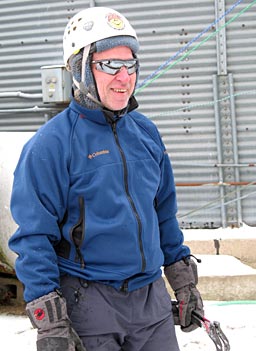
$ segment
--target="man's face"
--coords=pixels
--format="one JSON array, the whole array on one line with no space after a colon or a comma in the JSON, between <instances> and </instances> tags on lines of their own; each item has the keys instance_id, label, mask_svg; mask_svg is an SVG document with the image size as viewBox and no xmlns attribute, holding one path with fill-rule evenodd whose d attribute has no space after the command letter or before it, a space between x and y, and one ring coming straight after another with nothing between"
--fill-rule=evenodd
<instances>
[{"instance_id":1,"label":"man's face","mask_svg":"<svg viewBox=\"0 0 256 351\"><path fill-rule=\"evenodd\" d=\"M129 75L126 68L122 67L120 71L115 75L111 75L97 70L94 63L92 66L92 71L95 78L96 83L101 103L106 107L111 110L116 111L120 110L126 107L129 99L133 92L135 87L136 77L136 73ZM119 46L99 53L93 53L93 60L114 59L128 60L133 58L132 52L130 48L123 46Z\"/></svg>"}]
</instances>

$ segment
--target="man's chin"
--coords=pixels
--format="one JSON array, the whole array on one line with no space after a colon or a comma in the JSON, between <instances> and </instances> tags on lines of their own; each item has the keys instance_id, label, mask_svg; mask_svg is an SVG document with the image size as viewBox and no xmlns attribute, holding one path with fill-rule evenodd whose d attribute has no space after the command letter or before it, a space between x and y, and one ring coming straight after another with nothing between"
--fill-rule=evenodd
<instances>
[{"instance_id":1,"label":"man's chin","mask_svg":"<svg viewBox=\"0 0 256 351\"><path fill-rule=\"evenodd\" d=\"M119 104L105 105L106 108L112 111L120 111L126 108L128 103L127 101L127 103Z\"/></svg>"}]
</instances>

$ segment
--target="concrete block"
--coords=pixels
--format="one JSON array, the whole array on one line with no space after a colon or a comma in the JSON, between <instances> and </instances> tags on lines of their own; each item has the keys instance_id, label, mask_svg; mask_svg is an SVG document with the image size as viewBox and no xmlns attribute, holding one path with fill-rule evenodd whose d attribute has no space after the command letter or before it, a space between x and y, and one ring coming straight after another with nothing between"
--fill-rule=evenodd
<instances>
[{"instance_id":1,"label":"concrete block","mask_svg":"<svg viewBox=\"0 0 256 351\"><path fill-rule=\"evenodd\" d=\"M228 255L233 256L237 258L243 262L255 268L256 268L256 238L234 239L232 238L228 239L216 238L215 239L201 240L189 240L185 241L185 245L188 245L190 248L192 253L197 256L198 254L215 255L219 254L220 255Z\"/></svg>"}]
</instances>

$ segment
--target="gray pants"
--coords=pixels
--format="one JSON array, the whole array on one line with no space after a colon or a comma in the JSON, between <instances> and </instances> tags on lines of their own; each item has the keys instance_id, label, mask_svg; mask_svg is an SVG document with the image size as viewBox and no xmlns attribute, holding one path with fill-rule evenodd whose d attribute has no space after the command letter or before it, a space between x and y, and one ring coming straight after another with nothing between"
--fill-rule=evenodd
<instances>
[{"instance_id":1,"label":"gray pants","mask_svg":"<svg viewBox=\"0 0 256 351\"><path fill-rule=\"evenodd\" d=\"M172 314L171 300L162 278L147 286L129 293L120 292L109 286L99 283L93 282L89 282L69 276L65 276L61 278L61 285L63 294L67 301L68 313L74 328L79 335L88 351L179 351Z\"/></svg>"}]
</instances>

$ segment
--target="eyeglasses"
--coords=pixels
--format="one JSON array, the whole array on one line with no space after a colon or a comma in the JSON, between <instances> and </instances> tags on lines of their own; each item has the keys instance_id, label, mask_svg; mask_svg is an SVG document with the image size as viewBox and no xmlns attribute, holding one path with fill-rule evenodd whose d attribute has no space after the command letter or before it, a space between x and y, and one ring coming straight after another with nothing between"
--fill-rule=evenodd
<instances>
[{"instance_id":1,"label":"eyeglasses","mask_svg":"<svg viewBox=\"0 0 256 351\"><path fill-rule=\"evenodd\" d=\"M126 68L129 75L135 73L139 65L138 59L120 60L122 59L106 59L104 60L94 60L93 59L92 64L96 64L96 68L97 70L111 75L115 75L120 71L122 67Z\"/></svg>"}]
</instances>

